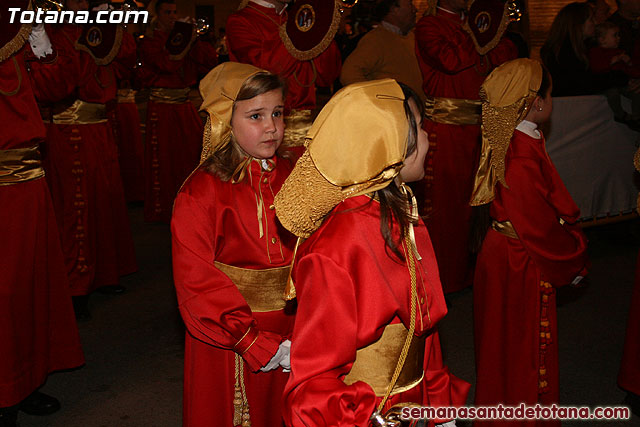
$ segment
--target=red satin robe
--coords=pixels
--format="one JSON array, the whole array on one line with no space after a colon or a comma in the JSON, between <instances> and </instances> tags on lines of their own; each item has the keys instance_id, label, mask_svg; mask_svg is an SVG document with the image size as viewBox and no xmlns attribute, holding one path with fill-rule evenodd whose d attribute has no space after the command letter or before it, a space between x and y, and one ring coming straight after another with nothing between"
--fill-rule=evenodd
<instances>
[{"instance_id":1,"label":"red satin robe","mask_svg":"<svg viewBox=\"0 0 640 427\"><path fill-rule=\"evenodd\" d=\"M387 325L402 322L409 329L410 309L410 278L407 266L390 256L380 232L380 204L366 196L357 196L341 203L314 234L299 247L293 273L297 293L298 305L291 350L292 375L285 389L284 417L287 426L368 426L368 421L379 401L370 385L361 381L346 385L343 379L350 371L358 349L368 346L378 339ZM459 406L465 403L469 384L453 376L443 362L436 325L447 311L438 275L438 269L426 227L422 223L414 228L418 251L423 258L416 265L419 304L416 322L416 335L427 335L424 365L424 380L413 388L389 398L385 409L402 402L414 402L426 406Z\"/></svg>"},{"instance_id":2,"label":"red satin robe","mask_svg":"<svg viewBox=\"0 0 640 427\"><path fill-rule=\"evenodd\" d=\"M520 239L514 239L489 229L478 256L474 285L474 327L477 379L475 395L475 406L503 404L508 405L557 403L559 398L558 369L558 343L555 287L569 284L578 274L585 274L587 265L587 241L578 224L579 212L545 150L544 138L536 139L516 130L510 144L506 157L506 181L509 188L496 185L496 196L490 207L492 218L499 221L510 221ZM523 422L487 422L481 425L531 425ZM541 281L551 283L550 287L542 288ZM543 390L540 381L546 381L548 386ZM558 219L563 219L566 223L562 226Z\"/></svg>"},{"instance_id":3,"label":"red satin robe","mask_svg":"<svg viewBox=\"0 0 640 427\"><path fill-rule=\"evenodd\" d=\"M479 125L454 125L437 123L424 119L424 127L429 136L430 147L425 166L425 178L414 186L426 224L430 233L438 262L444 292L449 293L471 286L474 260L469 250L469 236L471 221L471 208L469 204L481 146ZM485 56L479 56L470 37L462 28L460 16L438 9L437 16L426 16L420 19L415 29L416 53L423 77L423 88L426 96L478 100L480 87L485 78L495 66L517 57L517 48L508 40L504 39Z\"/></svg>"},{"instance_id":4,"label":"red satin robe","mask_svg":"<svg viewBox=\"0 0 640 427\"><path fill-rule=\"evenodd\" d=\"M137 267L133 242L120 175L117 149L109 122L86 124L47 124L47 155L45 166L53 200L73 296L88 295L98 287L117 284L120 276L135 272ZM34 62L31 71L35 94L39 102L44 103L77 98L87 102L104 104L115 99L117 85L112 65L98 66L88 53L74 49L74 41L81 35L81 27L70 24L48 29L52 44L57 53L60 68L53 68ZM126 60L122 50L115 61ZM66 84L51 83L64 78Z\"/></svg>"},{"instance_id":5,"label":"red satin robe","mask_svg":"<svg viewBox=\"0 0 640 427\"><path fill-rule=\"evenodd\" d=\"M245 382L250 408L251 423L255 427L276 427L282 425L281 408L282 391L289 375L279 368L265 373L259 371L275 354L279 345L292 331L294 316L284 310L253 313L232 281L214 265L214 261L242 268L263 269L286 266L291 262L294 237L276 222L273 199L293 167L293 163L287 160L274 158L277 166L270 172L262 171L258 161L252 162L244 181L237 184L225 182L203 170L198 170L188 179L176 198L171 225L172 231L174 280L181 314L187 328L185 343L183 426L212 426L229 427L233 426L234 370L235 349L244 359ZM263 199L262 228L258 221L256 200ZM260 237L260 227L264 234Z\"/></svg>"},{"instance_id":6,"label":"red satin robe","mask_svg":"<svg viewBox=\"0 0 640 427\"><path fill-rule=\"evenodd\" d=\"M316 86L329 87L340 76L341 60L337 45L334 40L325 51L315 58L309 61L299 61L288 52L279 35L279 27L286 19L286 14L278 15L273 8L269 8L250 2L246 7L229 16L226 27L229 56L232 61L247 63L280 75L287 81L288 93L285 105L286 109L314 109L316 105Z\"/></svg>"},{"instance_id":7,"label":"red satin robe","mask_svg":"<svg viewBox=\"0 0 640 427\"><path fill-rule=\"evenodd\" d=\"M136 102L120 102L119 97L117 102L112 104L112 108L109 108L109 118L111 122L114 135L118 148L118 157L126 201L140 201L144 199L144 188L143 157L144 149L140 127L141 121ZM123 35L122 50L126 49L130 52L127 56L133 60L126 63L114 62L114 68L119 87L124 88L130 88L133 79L136 56L136 45L132 35L125 31Z\"/></svg>"},{"instance_id":8,"label":"red satin robe","mask_svg":"<svg viewBox=\"0 0 640 427\"><path fill-rule=\"evenodd\" d=\"M41 178L21 183L0 186L0 233L3 243L0 247L0 340L0 408L16 405L43 384L49 372L76 367L84 362L69 292L69 286L52 203L45 179ZM0 64L0 127L0 150L6 150L31 147L44 141L45 131L32 90L25 65L24 53L28 46ZM16 94L9 96L4 93L18 89Z\"/></svg>"},{"instance_id":9,"label":"red satin robe","mask_svg":"<svg viewBox=\"0 0 640 427\"><path fill-rule=\"evenodd\" d=\"M620 370L618 376L618 385L623 389L634 393L640 396L640 256L639 254L634 288L632 295L623 354Z\"/></svg>"},{"instance_id":10,"label":"red satin robe","mask_svg":"<svg viewBox=\"0 0 640 427\"><path fill-rule=\"evenodd\" d=\"M198 164L200 157L204 124L190 100L184 103L160 103L148 101L146 127L146 150L144 158L145 190L145 220L169 222L171 217L171 209L178 190L190 173ZM196 40L187 56L180 60L172 60L165 46L169 32L156 29L151 37L145 37L139 45L139 53L143 64L140 76L143 86L161 88L186 88L197 84L199 75L207 74L217 63L217 55L212 44Z\"/></svg>"}]
</instances>

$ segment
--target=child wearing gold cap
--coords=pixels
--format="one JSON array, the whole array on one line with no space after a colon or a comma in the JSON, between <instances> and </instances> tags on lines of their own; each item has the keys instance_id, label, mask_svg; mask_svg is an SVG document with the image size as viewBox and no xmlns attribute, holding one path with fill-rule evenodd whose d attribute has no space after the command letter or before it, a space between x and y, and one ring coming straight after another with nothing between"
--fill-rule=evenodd
<instances>
[{"instance_id":1,"label":"child wearing gold cap","mask_svg":"<svg viewBox=\"0 0 640 427\"><path fill-rule=\"evenodd\" d=\"M215 68L201 81L202 109L209 115L205 129L201 164L185 182L176 199L171 223L174 279L180 311L186 326L183 426L238 426L270 427L282 425L281 408L282 391L289 375L289 337L293 323L293 316L283 297L295 242L294 237L276 223L273 199L293 167L293 163L277 154L284 132L283 116L285 85L279 77L250 65L228 62Z\"/></svg>"},{"instance_id":2,"label":"child wearing gold cap","mask_svg":"<svg viewBox=\"0 0 640 427\"><path fill-rule=\"evenodd\" d=\"M545 150L545 140L537 126L549 120L552 108L550 75L536 60L518 59L499 66L487 77L480 90L482 105L482 154L475 181L471 204L489 215L478 233L481 244L474 279L474 324L477 379L474 403L478 406L502 404L511 405L558 402L558 344L556 306L556 287L579 282L587 272L587 241L578 224L579 212ZM502 421L487 421L481 425L524 425L524 421L506 424Z\"/></svg>"},{"instance_id":3,"label":"child wearing gold cap","mask_svg":"<svg viewBox=\"0 0 640 427\"><path fill-rule=\"evenodd\" d=\"M307 149L275 198L276 212L282 224L299 238L288 296L297 295L298 306L292 341L291 358L292 374L285 391L284 418L287 426L356 426L381 425L411 403L419 405L463 405L470 385L450 374L443 362L436 325L447 314L435 258L426 228L417 215L415 200L405 183L421 179L424 173L424 159L428 149L428 138L420 126L422 115L420 98L408 88L389 79L351 84L338 92L321 111L307 135Z\"/></svg>"}]
</instances>

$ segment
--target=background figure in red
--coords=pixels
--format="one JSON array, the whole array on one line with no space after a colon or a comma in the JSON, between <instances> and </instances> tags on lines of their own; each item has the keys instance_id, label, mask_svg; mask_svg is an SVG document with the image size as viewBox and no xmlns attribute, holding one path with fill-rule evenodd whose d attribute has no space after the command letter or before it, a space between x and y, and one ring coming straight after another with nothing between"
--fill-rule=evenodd
<instances>
[{"instance_id":1,"label":"background figure in red","mask_svg":"<svg viewBox=\"0 0 640 427\"><path fill-rule=\"evenodd\" d=\"M174 199L180 187L189 174L197 165L200 157L203 122L189 98L190 87L196 84L199 76L205 74L217 64L217 57L213 44L197 40L189 27L187 32L174 31L177 18L175 0L159 0L156 4L156 22L152 35L144 38L139 45L139 53L142 64L140 75L142 85L151 88L151 92L147 110L145 143L146 147L144 158L145 166L145 220L169 222ZM183 45L179 41L193 37L190 43ZM185 27L185 23L180 23L178 27ZM171 53L166 47L172 48Z\"/></svg>"},{"instance_id":2,"label":"background figure in red","mask_svg":"<svg viewBox=\"0 0 640 427\"><path fill-rule=\"evenodd\" d=\"M115 101L117 87L114 70L114 62L131 63L135 50L113 44L113 57L99 58L77 46L83 35L83 27L75 24L64 24L51 28L51 40L60 66L54 69L35 62L30 69L36 98L43 106L41 110L47 129L47 152L45 166L55 208L77 318L86 319L90 317L87 304L89 294L96 289L109 293L120 293L125 290L119 284L119 277L137 271L134 247L119 170L117 149L106 111L106 103ZM86 0L67 0L66 7L71 10L87 10ZM63 78L65 84L50 84Z\"/></svg>"},{"instance_id":3,"label":"background figure in red","mask_svg":"<svg viewBox=\"0 0 640 427\"><path fill-rule=\"evenodd\" d=\"M250 0L244 8L228 17L226 28L229 56L232 61L250 64L281 76L287 81L288 91L285 108L285 122L287 126L284 144L289 145L300 145L312 121L312 111L316 106L316 87L330 87L340 74L341 60L337 45L334 40L321 54L310 60L304 61L296 59L286 48L279 34L279 26L287 20L285 2L277 0Z\"/></svg>"},{"instance_id":4,"label":"background figure in red","mask_svg":"<svg viewBox=\"0 0 640 427\"><path fill-rule=\"evenodd\" d=\"M477 376L474 402L476 406L535 404L550 405L559 401L558 346L556 303L556 287L579 283L588 270L587 241L578 223L580 213L546 152L544 138L537 126L548 121L552 111L551 76L539 62L523 58L508 62L495 69L482 85L483 137L481 162L476 174L471 204L487 212L486 222L478 234L484 237L478 256L474 280L474 332ZM475 422L479 425L501 426L560 425L560 421L501 421Z\"/></svg>"},{"instance_id":5,"label":"background figure in red","mask_svg":"<svg viewBox=\"0 0 640 427\"><path fill-rule=\"evenodd\" d=\"M617 381L619 386L628 393L624 403L629 405L635 415L640 416L640 253L639 255L636 270L635 282L631 300L622 360ZM635 155L634 162L636 169L640 172L640 152Z\"/></svg>"},{"instance_id":6,"label":"background figure in red","mask_svg":"<svg viewBox=\"0 0 640 427\"><path fill-rule=\"evenodd\" d=\"M118 83L118 88L116 102L108 106L108 111L118 149L118 158L125 195L127 202L144 200L144 181L143 156L144 150L140 125L141 121L135 98L137 93L134 83L135 64L114 63L114 69ZM135 40L131 34L125 31L123 35L123 49L127 46L134 50L132 58L137 58L135 53L136 47Z\"/></svg>"},{"instance_id":7,"label":"background figure in red","mask_svg":"<svg viewBox=\"0 0 640 427\"><path fill-rule=\"evenodd\" d=\"M484 56L478 53L470 36L462 27L464 20L465 0L439 0L435 15L425 16L418 21L415 31L417 58L422 71L424 92L428 99L425 126L432 146L427 157L425 179L414 186L421 205L421 213L429 230L438 262L444 293L454 292L471 285L474 261L469 249L469 238L471 219L471 208L468 203L471 195L474 172L477 166L480 150L480 108L478 91L484 79L494 67L506 61L517 57L517 50L511 41L504 39Z\"/></svg>"},{"instance_id":8,"label":"background figure in red","mask_svg":"<svg viewBox=\"0 0 640 427\"><path fill-rule=\"evenodd\" d=\"M41 163L40 146L44 141L45 131L32 90L25 62L25 54L30 51L29 47L22 47L29 36L30 26L16 26L3 24L0 28L1 39L11 41L0 47L0 179L0 233L3 243L0 247L0 383L0 426L15 427L18 410L34 415L47 415L59 409L60 405L56 399L37 391L50 373L57 370L74 368L84 363L69 292L69 286L52 203ZM28 1L21 6L26 9Z\"/></svg>"}]
</instances>

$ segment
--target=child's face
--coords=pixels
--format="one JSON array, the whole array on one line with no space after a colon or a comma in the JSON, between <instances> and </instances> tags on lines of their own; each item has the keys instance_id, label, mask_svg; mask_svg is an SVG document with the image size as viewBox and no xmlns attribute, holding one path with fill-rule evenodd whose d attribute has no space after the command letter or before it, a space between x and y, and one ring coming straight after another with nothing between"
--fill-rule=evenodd
<instances>
[{"instance_id":1,"label":"child's face","mask_svg":"<svg viewBox=\"0 0 640 427\"><path fill-rule=\"evenodd\" d=\"M620 37L618 28L613 28L606 31L603 35L598 38L598 43L600 47L609 49L614 48L618 48L620 41Z\"/></svg>"},{"instance_id":2,"label":"child's face","mask_svg":"<svg viewBox=\"0 0 640 427\"><path fill-rule=\"evenodd\" d=\"M426 132L422 127L422 118L414 100L409 101L410 108L417 124L417 146L415 151L405 158L403 167L400 172L400 176L403 182L412 182L417 181L423 178L425 173L424 167L425 159L429 146L428 136Z\"/></svg>"},{"instance_id":3,"label":"child's face","mask_svg":"<svg viewBox=\"0 0 640 427\"><path fill-rule=\"evenodd\" d=\"M283 93L281 89L275 89L250 99L236 102L231 122L232 131L239 146L249 155L258 159L267 159L274 156L282 141L284 133L283 111L284 107Z\"/></svg>"}]
</instances>

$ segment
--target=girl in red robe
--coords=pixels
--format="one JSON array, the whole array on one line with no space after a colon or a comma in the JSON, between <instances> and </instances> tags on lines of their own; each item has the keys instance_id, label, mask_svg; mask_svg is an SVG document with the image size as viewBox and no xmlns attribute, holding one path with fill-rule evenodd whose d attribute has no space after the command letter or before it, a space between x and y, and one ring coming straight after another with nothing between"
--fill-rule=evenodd
<instances>
[{"instance_id":1,"label":"girl in red robe","mask_svg":"<svg viewBox=\"0 0 640 427\"><path fill-rule=\"evenodd\" d=\"M409 189L402 183L421 179L424 173L423 164L428 148L427 134L419 127L422 115L420 98L407 87L388 79L360 83L345 87L325 106L307 135L307 149L276 197L276 212L283 225L301 238L308 238L298 248L292 276L297 294L298 306L291 349L292 375L285 389L284 416L287 426L367 426L373 416L375 424L410 402L426 406L464 405L469 385L450 374L443 362L436 325L447 312L434 255L426 228L417 218L417 208Z\"/></svg>"},{"instance_id":2,"label":"girl in red robe","mask_svg":"<svg viewBox=\"0 0 640 427\"><path fill-rule=\"evenodd\" d=\"M476 175L471 206L480 206L491 215L481 235L485 234L478 257L474 285L474 325L477 378L475 404L479 406L557 403L559 397L558 374L558 344L555 287L577 282L587 273L587 241L578 224L579 212L545 150L545 141L537 126L549 119L552 107L550 76L538 61L519 59L504 64L493 71L484 83L480 92L483 104L483 145L480 166ZM523 421L507 422L503 420L487 422L482 425L532 425Z\"/></svg>"},{"instance_id":3,"label":"girl in red robe","mask_svg":"<svg viewBox=\"0 0 640 427\"><path fill-rule=\"evenodd\" d=\"M273 199L294 165L286 158L275 155L283 137L284 84L279 77L247 64L227 62L213 69L201 82L202 107L209 115L205 130L201 165L185 182L175 201L172 222L174 280L181 314L186 325L183 426L230 426L276 427L282 425L281 397L288 375L289 336L293 326L293 315L283 296L295 241L292 236L276 223Z\"/></svg>"}]
</instances>

